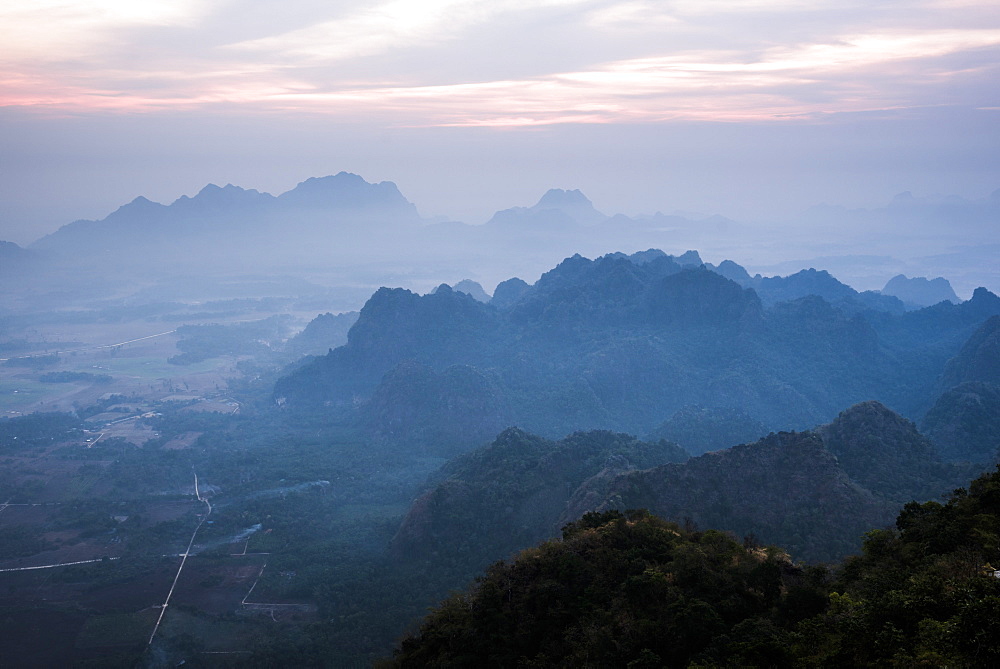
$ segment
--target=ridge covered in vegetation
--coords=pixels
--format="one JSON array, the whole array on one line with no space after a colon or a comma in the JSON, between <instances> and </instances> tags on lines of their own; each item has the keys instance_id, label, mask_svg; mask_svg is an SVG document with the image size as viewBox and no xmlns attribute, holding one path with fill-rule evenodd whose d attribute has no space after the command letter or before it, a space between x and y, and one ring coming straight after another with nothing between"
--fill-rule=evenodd
<instances>
[{"instance_id":1,"label":"ridge covered in vegetation","mask_svg":"<svg viewBox=\"0 0 1000 669\"><path fill-rule=\"evenodd\" d=\"M387 667L554 666L686 667L691 666L991 666L1000 660L1000 577L993 565L1000 562L1000 468L955 491L947 502L907 503L893 528L869 532L862 555L848 559L834 571L792 564L784 551L712 530L700 531L670 523L642 511L591 513L564 528L563 538L523 551L513 561L496 563L466 592L455 594L434 609L417 632L404 640Z\"/></svg>"},{"instance_id":2,"label":"ridge covered in vegetation","mask_svg":"<svg viewBox=\"0 0 1000 669\"><path fill-rule=\"evenodd\" d=\"M454 367L466 368L462 384L475 377L475 405L482 407L483 429L471 430L466 441L449 436L448 450L481 444L483 432L514 424L551 439L580 429L603 429L647 435L688 404L737 411L769 429L804 429L833 418L843 407L874 398L915 419L928 409L938 394L941 371L986 318L1000 313L1000 298L981 288L964 304L944 303L905 314L859 294L822 272L774 280L783 287L766 293L767 301L756 293L770 283L743 285L701 264L697 254L675 257L652 251L632 256L613 254L592 260L577 256L568 258L531 285L515 279L500 284L488 305L444 286L432 294L418 295L403 289L382 288L364 305L345 345L290 372L275 384L274 398L289 410L308 413L318 409L353 420L382 398L419 403L415 390L429 383L433 395L448 398L447 377L417 382L409 366L416 363L439 375ZM435 423L446 423L456 417L441 409L449 402L439 400L422 413L418 432L425 435L421 447L434 447Z\"/></svg>"}]
</instances>

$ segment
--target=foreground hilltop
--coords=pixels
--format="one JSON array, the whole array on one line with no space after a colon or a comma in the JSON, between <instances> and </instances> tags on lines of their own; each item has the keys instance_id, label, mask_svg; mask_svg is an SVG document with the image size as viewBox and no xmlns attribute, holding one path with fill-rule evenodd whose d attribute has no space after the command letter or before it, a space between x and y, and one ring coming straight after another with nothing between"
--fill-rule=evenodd
<instances>
[{"instance_id":1,"label":"foreground hilltop","mask_svg":"<svg viewBox=\"0 0 1000 669\"><path fill-rule=\"evenodd\" d=\"M1000 524L1000 473L985 474L946 502L908 503L897 517L895 529L870 532L862 555L848 560L835 572L793 565L779 547L763 547L751 540L739 542L721 532L691 530L638 511L593 513L565 527L562 539L523 551L512 562L492 565L470 590L452 596L431 612L418 631L403 641L389 667L469 666L490 662L499 665L668 667L706 666L992 666L1000 660L1000 642L996 633L1000 582L993 567L1000 559L994 532Z\"/></svg>"}]
</instances>

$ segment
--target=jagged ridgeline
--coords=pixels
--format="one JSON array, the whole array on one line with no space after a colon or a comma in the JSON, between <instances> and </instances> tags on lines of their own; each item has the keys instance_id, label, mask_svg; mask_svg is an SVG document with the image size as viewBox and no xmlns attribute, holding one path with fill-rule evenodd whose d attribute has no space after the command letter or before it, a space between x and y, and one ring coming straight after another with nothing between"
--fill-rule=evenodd
<instances>
[{"instance_id":1,"label":"jagged ridgeline","mask_svg":"<svg viewBox=\"0 0 1000 669\"><path fill-rule=\"evenodd\" d=\"M784 546L795 559L832 561L857 551L864 531L890 523L896 508L912 499L930 500L968 480L979 468L939 461L932 444L907 420L873 400L844 410L833 422L810 431L773 433L759 440L691 458L677 445L667 441L643 442L629 436L607 432L576 433L560 441L547 440L519 430L507 430L489 445L454 459L441 471L439 483L415 501L392 542L392 554L401 565L427 563L432 570L447 567L467 572L558 533L559 528L593 510L648 509L667 519L730 532L737 536L751 535Z\"/></svg>"},{"instance_id":2,"label":"jagged ridgeline","mask_svg":"<svg viewBox=\"0 0 1000 669\"><path fill-rule=\"evenodd\" d=\"M417 633L404 640L387 667L533 666L672 667L705 666L932 666L987 667L1000 663L1000 573L995 567L1000 561L1000 471L975 479L968 490L958 489L948 502L908 503L896 520L896 529L869 532L862 555L848 560L836 572L794 565L780 548L762 547L750 540L739 542L722 532L692 530L639 511L591 513L564 529L562 538L521 552L513 561L494 564L467 592L453 595L429 614Z\"/></svg>"},{"instance_id":3,"label":"jagged ridgeline","mask_svg":"<svg viewBox=\"0 0 1000 669\"><path fill-rule=\"evenodd\" d=\"M415 440L445 452L467 449L512 424L553 439L579 429L606 429L647 435L687 405L737 410L768 429L803 429L831 419L846 406L874 398L916 420L942 391L939 379L945 364L987 317L1000 313L1000 298L981 288L963 304L945 303L906 313L896 298L854 291L825 272L809 270L784 278L751 277L732 261L713 269L692 252L677 257L650 251L630 256L614 254L591 260L575 255L543 275L533 286L515 278L498 285L489 304L444 286L425 296L402 289L380 288L365 305L345 344L278 381L274 397L291 409L357 416L364 422L384 425L387 417L396 434L436 435ZM425 408L410 415L387 415L387 398ZM446 434L433 426L451 421L469 422L467 437Z\"/></svg>"},{"instance_id":4,"label":"jagged ridgeline","mask_svg":"<svg viewBox=\"0 0 1000 669\"><path fill-rule=\"evenodd\" d=\"M357 175L342 172L336 175L309 179L278 196L228 184L222 188L211 183L193 197L182 197L166 206L140 196L100 221L78 220L32 243L30 250L72 264L96 255L104 262L121 269L149 269L176 264L195 269L200 276L209 268L273 269L280 264L293 269L297 263L363 256L377 261L385 234L401 235L421 221L415 206L404 198L392 182L369 183Z\"/></svg>"}]
</instances>

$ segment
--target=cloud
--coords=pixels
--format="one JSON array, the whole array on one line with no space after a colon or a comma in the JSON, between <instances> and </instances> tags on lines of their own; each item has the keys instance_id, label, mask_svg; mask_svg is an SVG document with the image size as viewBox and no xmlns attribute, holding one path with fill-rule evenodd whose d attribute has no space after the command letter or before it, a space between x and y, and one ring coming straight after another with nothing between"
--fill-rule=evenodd
<instances>
[{"instance_id":1,"label":"cloud","mask_svg":"<svg viewBox=\"0 0 1000 669\"><path fill-rule=\"evenodd\" d=\"M64 2L43 0L27 9L0 9L0 19L18 28L19 37L0 46L5 75L0 75L0 104L40 110L140 112L164 109L211 109L296 112L378 120L392 126L502 126L663 121L672 119L753 120L815 117L833 113L958 104L995 106L1000 27L980 0L931 0L903 5L886 2L856 7L823 1L803 5L786 0L725 1L497 0L394 0L368 6L350 2L313 6L306 0L291 4L290 15L268 26L266 4L243 1L194 3L186 1L130 3L107 0ZM522 55L533 64L529 71L508 66L499 49ZM498 41L480 44L487 32Z\"/></svg>"},{"instance_id":2,"label":"cloud","mask_svg":"<svg viewBox=\"0 0 1000 669\"><path fill-rule=\"evenodd\" d=\"M0 52L0 58L7 62L40 59L47 61L61 60L72 54L77 56L88 54L101 47L109 32L125 27L148 26L178 26L189 25L202 15L210 3L191 0L87 0L70 2L65 0L33 0L29 3L8 3L0 8L0 25L4 26L4 37Z\"/></svg>"},{"instance_id":3,"label":"cloud","mask_svg":"<svg viewBox=\"0 0 1000 669\"><path fill-rule=\"evenodd\" d=\"M583 0L536 0L532 2L516 0L422 0L418 3L407 0L395 0L362 9L345 17L285 33L236 43L227 48L265 53L293 60L326 61L356 58L454 39L469 26L486 23L501 14L538 11L547 7L558 7L583 4Z\"/></svg>"}]
</instances>

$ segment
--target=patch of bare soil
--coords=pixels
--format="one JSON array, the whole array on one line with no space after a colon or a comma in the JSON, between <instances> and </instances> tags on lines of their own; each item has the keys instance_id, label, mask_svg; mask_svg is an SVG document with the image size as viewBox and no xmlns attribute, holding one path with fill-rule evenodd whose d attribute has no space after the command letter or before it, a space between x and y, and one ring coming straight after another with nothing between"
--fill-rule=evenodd
<instances>
[{"instance_id":1,"label":"patch of bare soil","mask_svg":"<svg viewBox=\"0 0 1000 669\"><path fill-rule=\"evenodd\" d=\"M203 433L201 432L186 432L177 436L165 443L162 447L167 450L182 450L190 448Z\"/></svg>"}]
</instances>

